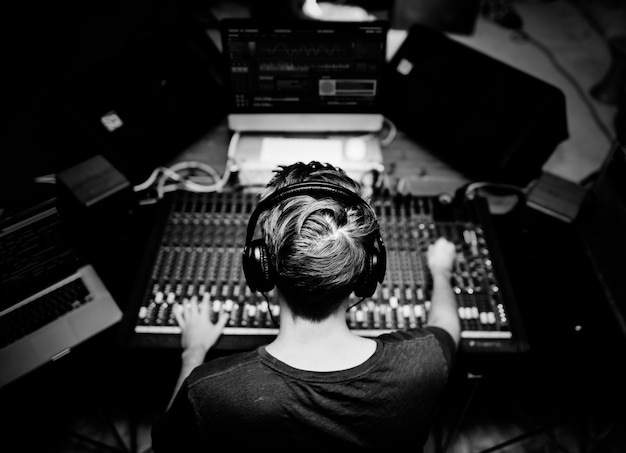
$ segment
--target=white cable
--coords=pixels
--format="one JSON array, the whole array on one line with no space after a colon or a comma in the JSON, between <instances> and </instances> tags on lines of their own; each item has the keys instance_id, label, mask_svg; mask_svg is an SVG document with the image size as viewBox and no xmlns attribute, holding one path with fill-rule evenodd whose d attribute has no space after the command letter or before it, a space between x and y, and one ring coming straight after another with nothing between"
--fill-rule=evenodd
<instances>
[{"instance_id":1,"label":"white cable","mask_svg":"<svg viewBox=\"0 0 626 453\"><path fill-rule=\"evenodd\" d=\"M386 136L384 137L380 140L381 146L385 147L392 143L395 138L397 134L397 128L393 122L388 118L384 116L383 122L388 125L389 130Z\"/></svg>"},{"instance_id":2,"label":"white cable","mask_svg":"<svg viewBox=\"0 0 626 453\"><path fill-rule=\"evenodd\" d=\"M484 187L488 188L490 187L502 189L506 189L514 191L523 196L526 196L526 191L521 187L509 184L497 183L483 181L479 181L468 184L464 192L464 197L470 200L476 190Z\"/></svg>"},{"instance_id":3,"label":"white cable","mask_svg":"<svg viewBox=\"0 0 626 453\"><path fill-rule=\"evenodd\" d=\"M156 167L151 174L144 182L134 186L134 191L138 192L146 189L150 187L156 180L156 179L160 172L162 172L165 167Z\"/></svg>"},{"instance_id":4,"label":"white cable","mask_svg":"<svg viewBox=\"0 0 626 453\"><path fill-rule=\"evenodd\" d=\"M175 164L169 167L171 171L178 172L181 170L188 169L199 169L205 172L211 176L215 182L220 180L221 176L219 174L212 166L202 162L194 161L184 161Z\"/></svg>"},{"instance_id":5,"label":"white cable","mask_svg":"<svg viewBox=\"0 0 626 453\"><path fill-rule=\"evenodd\" d=\"M47 174L49 175L38 176L40 177L35 177L33 181L36 183L47 183L52 184L56 183L56 175L54 174Z\"/></svg>"},{"instance_id":6,"label":"white cable","mask_svg":"<svg viewBox=\"0 0 626 453\"><path fill-rule=\"evenodd\" d=\"M234 157L240 134L239 132L235 132L230 140L227 153L227 160L224 173L222 176L210 165L202 162L194 161L184 161L176 163L169 167L159 167L155 169L147 180L142 183L135 186L133 190L138 191L147 189L153 185L156 180L156 199L142 200L139 204L148 204L153 203L162 198L166 193L178 190L187 190L195 192L213 192L222 190L229 180L231 175L234 161ZM181 174L182 170L197 169L203 171L213 179L214 183L210 184L203 184L196 182ZM166 184L172 180L176 182L172 184Z\"/></svg>"},{"instance_id":7,"label":"white cable","mask_svg":"<svg viewBox=\"0 0 626 453\"><path fill-rule=\"evenodd\" d=\"M199 192L213 192L222 190L230 178L234 161L235 152L240 136L240 132L235 132L231 138L228 148L224 174L220 179L218 174L215 172L218 178L214 184L210 185L202 185L189 181L185 181L184 185L191 190ZM207 164L200 164L204 168Z\"/></svg>"}]
</instances>

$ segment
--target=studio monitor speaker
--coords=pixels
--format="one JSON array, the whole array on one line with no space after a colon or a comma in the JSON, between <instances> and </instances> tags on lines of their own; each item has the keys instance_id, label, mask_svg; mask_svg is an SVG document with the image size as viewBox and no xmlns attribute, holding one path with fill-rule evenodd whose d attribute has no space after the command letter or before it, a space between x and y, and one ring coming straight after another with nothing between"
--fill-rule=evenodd
<instances>
[{"instance_id":1,"label":"studio monitor speaker","mask_svg":"<svg viewBox=\"0 0 626 453\"><path fill-rule=\"evenodd\" d=\"M540 176L543 165L559 143L568 137L565 97L559 89L539 79L454 40L441 32L420 24L415 24L410 29L406 38L387 65L383 88L385 92L385 115L395 123L398 128L450 166L472 180L506 183L524 186Z\"/></svg>"},{"instance_id":2,"label":"studio monitor speaker","mask_svg":"<svg viewBox=\"0 0 626 453\"><path fill-rule=\"evenodd\" d=\"M177 24L155 28L110 58L102 61L96 66L75 76L59 87L66 107L76 119L76 125L89 131L92 140L99 145L101 153L135 183L147 176L155 166L164 165L217 123L226 113L222 74L221 54L210 38L199 30Z\"/></svg>"},{"instance_id":3,"label":"studio monitor speaker","mask_svg":"<svg viewBox=\"0 0 626 453\"><path fill-rule=\"evenodd\" d=\"M105 9L87 5L77 11L82 13L79 20L66 18L64 10L48 9L57 13L40 19L44 24L53 23L48 34L38 33L23 53L37 62L29 66L13 64L14 83L3 91L14 93L10 118L3 132L6 152L0 176L26 178L63 171L96 155L103 156L133 183L142 182L156 166L166 164L225 117L226 110L221 53L203 24L189 18L191 12L171 2L114 2ZM56 50L54 56L39 63L39 54L33 51L42 46ZM23 10L22 20L27 22L30 16ZM38 10L32 14L44 14Z\"/></svg>"}]
</instances>

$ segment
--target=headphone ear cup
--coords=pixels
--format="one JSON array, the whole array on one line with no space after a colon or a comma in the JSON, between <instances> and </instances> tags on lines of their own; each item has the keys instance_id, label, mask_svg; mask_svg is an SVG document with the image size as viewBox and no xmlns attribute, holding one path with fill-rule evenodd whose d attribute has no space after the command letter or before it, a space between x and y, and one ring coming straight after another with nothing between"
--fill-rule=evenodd
<instances>
[{"instance_id":1,"label":"headphone ear cup","mask_svg":"<svg viewBox=\"0 0 626 453\"><path fill-rule=\"evenodd\" d=\"M251 291L267 292L274 288L274 284L271 277L271 269L269 261L269 254L265 245L261 239L256 239L245 249L242 261L243 269L247 284Z\"/></svg>"},{"instance_id":2,"label":"headphone ear cup","mask_svg":"<svg viewBox=\"0 0 626 453\"><path fill-rule=\"evenodd\" d=\"M355 296L360 297L371 297L375 291L377 283L372 274L373 264L372 256L368 254L365 268L363 272L359 278L356 286L354 290Z\"/></svg>"},{"instance_id":3,"label":"headphone ear cup","mask_svg":"<svg viewBox=\"0 0 626 453\"><path fill-rule=\"evenodd\" d=\"M386 249L380 235L378 235L367 255L365 268L357 283L354 292L355 296L360 297L371 297L374 293L378 283L382 283L384 279L386 271Z\"/></svg>"},{"instance_id":4,"label":"headphone ear cup","mask_svg":"<svg viewBox=\"0 0 626 453\"><path fill-rule=\"evenodd\" d=\"M386 274L386 263L387 265L386 249L382 237L378 234L374 245L373 260L374 277L378 283L382 283Z\"/></svg>"}]
</instances>

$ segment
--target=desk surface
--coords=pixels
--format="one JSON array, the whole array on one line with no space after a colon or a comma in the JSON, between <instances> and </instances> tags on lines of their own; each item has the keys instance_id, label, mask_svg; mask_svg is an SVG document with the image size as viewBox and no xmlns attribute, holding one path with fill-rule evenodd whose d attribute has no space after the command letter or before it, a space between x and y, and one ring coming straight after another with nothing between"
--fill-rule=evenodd
<instances>
[{"instance_id":1,"label":"desk surface","mask_svg":"<svg viewBox=\"0 0 626 453\"><path fill-rule=\"evenodd\" d=\"M456 189L469 181L463 174L448 165L432 153L409 137L403 132L398 130L392 142L388 145L382 148L383 160L386 176L390 179L390 187L396 187L401 178L405 183L406 193L425 195L446 193L453 193ZM228 145L232 134L224 121L209 131L175 158L170 164L183 161L199 161L212 166L222 175L226 166Z\"/></svg>"}]
</instances>

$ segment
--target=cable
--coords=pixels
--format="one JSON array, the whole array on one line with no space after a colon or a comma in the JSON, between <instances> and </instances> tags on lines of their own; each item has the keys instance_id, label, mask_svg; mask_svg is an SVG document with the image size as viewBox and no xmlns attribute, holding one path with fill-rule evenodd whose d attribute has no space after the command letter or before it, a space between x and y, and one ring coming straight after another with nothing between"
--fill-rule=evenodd
<instances>
[{"instance_id":1,"label":"cable","mask_svg":"<svg viewBox=\"0 0 626 453\"><path fill-rule=\"evenodd\" d=\"M515 193L525 198L527 194L526 190L521 187L509 184L489 182L485 181L479 181L468 184L463 192L464 197L467 199L473 199L475 191L481 188L494 188L499 189L510 190Z\"/></svg>"},{"instance_id":2,"label":"cable","mask_svg":"<svg viewBox=\"0 0 626 453\"><path fill-rule=\"evenodd\" d=\"M268 312L273 323L277 328L280 328L280 322L275 319L272 310L272 305L269 299L267 292L263 292L260 294L262 294L268 306Z\"/></svg>"},{"instance_id":3,"label":"cable","mask_svg":"<svg viewBox=\"0 0 626 453\"><path fill-rule=\"evenodd\" d=\"M207 164L201 162L193 161L183 161L185 162L180 162L169 167L171 170L176 172L182 169L200 169L213 177L213 181L219 181L221 177L217 171L211 166Z\"/></svg>"},{"instance_id":4,"label":"cable","mask_svg":"<svg viewBox=\"0 0 626 453\"><path fill-rule=\"evenodd\" d=\"M134 186L133 191L138 192L144 190L148 188L155 182L158 175L165 167L157 167L151 174L144 182Z\"/></svg>"},{"instance_id":5,"label":"cable","mask_svg":"<svg viewBox=\"0 0 626 453\"><path fill-rule=\"evenodd\" d=\"M202 162L194 161L185 161L176 163L169 167L157 167L145 181L133 187L135 192L147 190L156 184L156 197L140 201L140 204L152 204L163 198L164 194L170 192L178 190L186 190L194 192L214 192L221 191L228 182L230 178L234 164L234 155L238 142L240 136L239 132L235 132L230 140L227 155L227 160L224 173L222 176L210 165ZM188 176L180 173L191 170L200 170L212 178L212 184L203 184L193 180ZM171 181L175 181L175 183L168 183Z\"/></svg>"},{"instance_id":6,"label":"cable","mask_svg":"<svg viewBox=\"0 0 626 453\"><path fill-rule=\"evenodd\" d=\"M350 311L352 308L362 303L366 298L367 297L361 297L358 301L349 306L346 310L346 312Z\"/></svg>"},{"instance_id":7,"label":"cable","mask_svg":"<svg viewBox=\"0 0 626 453\"><path fill-rule=\"evenodd\" d=\"M568 70L563 67L554 54L546 45L532 36L526 30L516 30L513 36L518 39L529 43L534 46L546 56L560 74L567 79L577 92L582 101L584 102L597 126L611 144L614 140L613 133L609 130L600 117L597 111L589 99L584 89Z\"/></svg>"},{"instance_id":8,"label":"cable","mask_svg":"<svg viewBox=\"0 0 626 453\"><path fill-rule=\"evenodd\" d=\"M33 178L33 182L38 183L51 184L55 184L56 182L56 175L54 174L48 174L50 175L45 175Z\"/></svg>"},{"instance_id":9,"label":"cable","mask_svg":"<svg viewBox=\"0 0 626 453\"><path fill-rule=\"evenodd\" d=\"M389 118L385 117L383 119L383 124L387 125L388 131L386 135L380 139L380 143L383 148L391 144L395 138L397 134L397 128L393 122Z\"/></svg>"}]
</instances>

